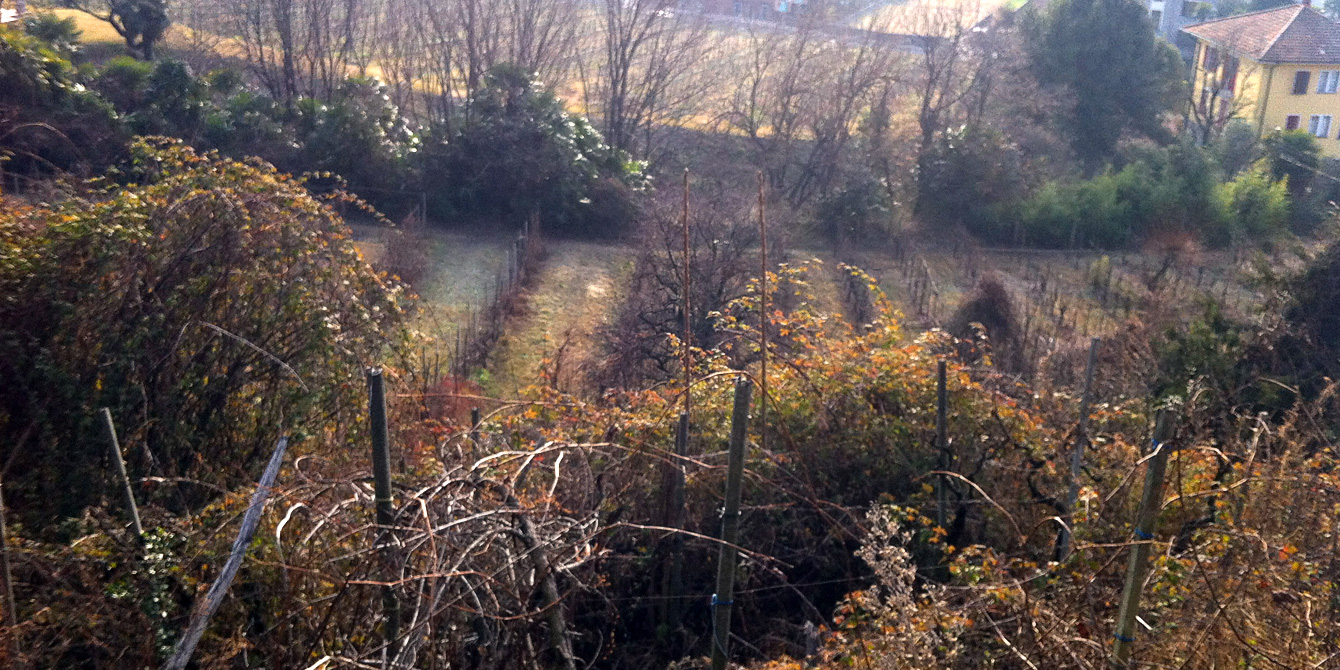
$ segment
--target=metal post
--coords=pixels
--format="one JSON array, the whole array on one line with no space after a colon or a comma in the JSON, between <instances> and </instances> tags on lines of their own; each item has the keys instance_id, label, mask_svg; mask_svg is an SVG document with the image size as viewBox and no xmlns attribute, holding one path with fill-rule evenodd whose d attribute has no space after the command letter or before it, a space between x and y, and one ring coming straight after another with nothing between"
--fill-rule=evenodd
<instances>
[{"instance_id":1,"label":"metal post","mask_svg":"<svg viewBox=\"0 0 1340 670\"><path fill-rule=\"evenodd\" d=\"M367 374L370 390L370 421L376 514L376 520L379 527L377 543L386 581L393 581L397 577L391 573L392 551L391 527L394 523L389 458L389 433L386 409L384 377L380 368L371 368ZM384 632L387 647L386 658L389 665L397 655L400 620L399 604L393 586L382 586L383 607L385 619Z\"/></svg>"},{"instance_id":2,"label":"metal post","mask_svg":"<svg viewBox=\"0 0 1340 670\"><path fill-rule=\"evenodd\" d=\"M1088 442L1088 431L1090 407L1092 402L1092 386L1098 350L1100 345L1100 338L1094 337L1091 341L1079 411L1079 420L1071 456L1071 478L1066 507L1067 513L1064 526L1061 530L1057 545L1056 556L1058 561L1064 561L1069 555L1074 517L1074 512L1078 497L1080 485L1080 477L1084 452Z\"/></svg>"},{"instance_id":3,"label":"metal post","mask_svg":"<svg viewBox=\"0 0 1340 670\"><path fill-rule=\"evenodd\" d=\"M1152 453L1147 459L1145 482L1134 531L1137 541L1132 548L1119 612L1111 661L1113 666L1125 670L1129 665L1133 648L1136 619L1139 609L1139 602L1147 568L1147 560L1152 548L1153 532L1162 501L1162 495L1167 459L1171 446L1166 444L1172 434L1172 419L1168 410L1160 410L1157 416L1152 446Z\"/></svg>"},{"instance_id":4,"label":"metal post","mask_svg":"<svg viewBox=\"0 0 1340 670\"><path fill-rule=\"evenodd\" d=\"M729 448L729 457L725 498L722 519L721 543L719 551L716 593L712 595L713 623L711 665L712 670L726 670L729 654L729 636L736 566L739 519L745 441L752 384L747 378L736 381Z\"/></svg>"}]
</instances>

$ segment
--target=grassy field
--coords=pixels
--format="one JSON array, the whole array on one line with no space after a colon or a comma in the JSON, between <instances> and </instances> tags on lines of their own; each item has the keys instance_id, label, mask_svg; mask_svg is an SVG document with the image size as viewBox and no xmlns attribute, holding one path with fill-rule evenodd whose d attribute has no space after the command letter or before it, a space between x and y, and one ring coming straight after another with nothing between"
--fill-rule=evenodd
<instances>
[{"instance_id":1,"label":"grassy field","mask_svg":"<svg viewBox=\"0 0 1340 670\"><path fill-rule=\"evenodd\" d=\"M548 257L533 287L527 295L525 312L515 318L495 350L486 389L500 397L513 397L525 386L544 382L546 374L563 390L577 390L582 386L587 372L598 360L598 329L609 321L618 305L623 287L632 270L635 250L622 245L569 241L552 241L547 244Z\"/></svg>"},{"instance_id":2,"label":"grassy field","mask_svg":"<svg viewBox=\"0 0 1340 670\"><path fill-rule=\"evenodd\" d=\"M467 321L472 310L476 311L491 298L499 272L505 271L506 252L512 240L511 235L450 231L430 227L424 231L430 245L430 270L414 289L420 298L421 315L418 327L444 344L454 337L455 330ZM359 250L374 267L379 266L385 250L385 240L390 230L374 224L352 223L351 227Z\"/></svg>"}]
</instances>

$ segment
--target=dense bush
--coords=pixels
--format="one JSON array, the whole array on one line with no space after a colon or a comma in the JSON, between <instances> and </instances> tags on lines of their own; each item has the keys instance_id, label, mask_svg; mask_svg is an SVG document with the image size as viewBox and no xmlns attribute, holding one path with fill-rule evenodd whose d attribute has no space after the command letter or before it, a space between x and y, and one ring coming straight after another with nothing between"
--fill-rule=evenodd
<instances>
[{"instance_id":1,"label":"dense bush","mask_svg":"<svg viewBox=\"0 0 1340 670\"><path fill-rule=\"evenodd\" d=\"M1190 235L1218 247L1237 241L1268 242L1287 231L1290 204L1284 180L1273 180L1264 164L1237 174L1231 181L1221 182L1219 169L1206 150L1184 143L1165 149L1136 151L1133 160L1118 171L1110 169L1090 179L1066 182L1050 182L1004 215L1027 243L1046 247L1117 248L1141 243L1152 238L1172 234Z\"/></svg>"},{"instance_id":2,"label":"dense bush","mask_svg":"<svg viewBox=\"0 0 1340 670\"><path fill-rule=\"evenodd\" d=\"M0 31L0 159L7 159L1 166L5 171L33 175L49 175L60 170L90 175L113 160L123 151L128 134L110 105L97 95L84 89L84 79L66 59L41 40L8 30Z\"/></svg>"},{"instance_id":3,"label":"dense bush","mask_svg":"<svg viewBox=\"0 0 1340 670\"><path fill-rule=\"evenodd\" d=\"M1001 208L1012 204L1025 195L1027 188L1024 177L1023 161L1018 149L999 133L988 128L961 127L944 132L938 136L927 157L921 162L922 171L918 176L917 214L939 223L962 226L982 239L999 243L1017 242L1010 238L1014 231L1003 225L999 212Z\"/></svg>"},{"instance_id":4,"label":"dense bush","mask_svg":"<svg viewBox=\"0 0 1340 670\"><path fill-rule=\"evenodd\" d=\"M490 218L515 226L535 212L540 215L548 231L579 234L612 234L630 228L634 221L631 191L643 186L642 166L620 151L610 148L586 119L566 113L560 100L528 73L514 66L501 66L487 73L481 91L467 103L459 119L449 119L427 137L419 164L428 193L430 213L445 221L464 216Z\"/></svg>"},{"instance_id":5,"label":"dense bush","mask_svg":"<svg viewBox=\"0 0 1340 670\"><path fill-rule=\"evenodd\" d=\"M251 478L279 434L341 434L359 425L354 416L361 365L377 363L391 345L405 337L400 289L377 276L361 262L342 223L328 208L310 198L301 184L262 164L231 162L162 142L135 144L130 179L144 185L72 199L47 209L0 208L0 374L0 433L13 436L6 493L35 529L80 511L104 492L106 443L95 418L98 407L110 407L130 451L134 476L184 477L204 483L171 485L148 496L177 508L209 498L211 486L228 487Z\"/></svg>"}]
</instances>

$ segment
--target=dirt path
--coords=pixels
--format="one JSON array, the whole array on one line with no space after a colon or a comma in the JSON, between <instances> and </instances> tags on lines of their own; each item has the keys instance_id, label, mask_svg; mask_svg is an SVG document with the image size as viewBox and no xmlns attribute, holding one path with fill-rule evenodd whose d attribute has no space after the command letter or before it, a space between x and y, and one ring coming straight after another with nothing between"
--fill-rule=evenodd
<instances>
[{"instance_id":1,"label":"dirt path","mask_svg":"<svg viewBox=\"0 0 1340 670\"><path fill-rule=\"evenodd\" d=\"M612 317L632 267L635 251L624 246L568 241L548 242L548 256L526 300L526 312L514 318L495 349L485 389L500 397L515 397L522 387L545 382L544 374L558 368L559 387L568 391L578 391L598 352L598 329Z\"/></svg>"}]
</instances>

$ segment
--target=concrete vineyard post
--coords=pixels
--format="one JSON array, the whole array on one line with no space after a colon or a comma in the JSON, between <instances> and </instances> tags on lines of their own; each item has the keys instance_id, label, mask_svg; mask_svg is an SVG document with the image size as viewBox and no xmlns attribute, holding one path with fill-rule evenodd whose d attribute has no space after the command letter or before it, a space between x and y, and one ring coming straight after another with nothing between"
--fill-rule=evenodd
<instances>
[{"instance_id":1,"label":"concrete vineyard post","mask_svg":"<svg viewBox=\"0 0 1340 670\"><path fill-rule=\"evenodd\" d=\"M722 516L721 544L719 548L717 584L711 603L713 618L711 665L712 670L725 670L728 662L731 612L733 604L739 524L739 512L749 407L753 385L746 378L736 381L729 448L729 456L724 506Z\"/></svg>"}]
</instances>

